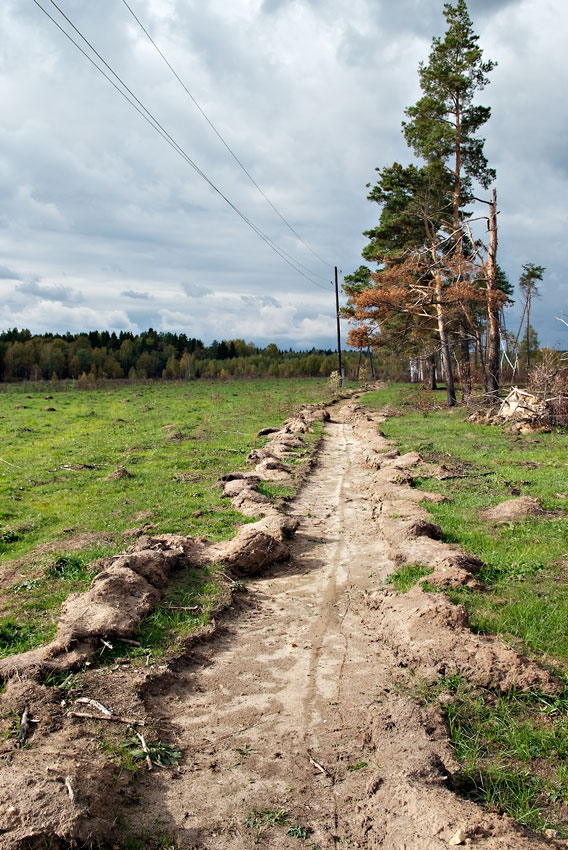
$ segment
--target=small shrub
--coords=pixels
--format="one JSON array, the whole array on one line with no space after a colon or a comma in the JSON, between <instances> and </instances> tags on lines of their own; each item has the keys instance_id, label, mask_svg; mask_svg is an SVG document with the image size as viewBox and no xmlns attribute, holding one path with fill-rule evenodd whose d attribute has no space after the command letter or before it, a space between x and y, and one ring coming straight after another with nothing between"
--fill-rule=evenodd
<instances>
[{"instance_id":1,"label":"small shrub","mask_svg":"<svg viewBox=\"0 0 568 850\"><path fill-rule=\"evenodd\" d=\"M327 386L331 393L335 393L339 392L342 387L342 379L337 370L331 372L327 384Z\"/></svg>"},{"instance_id":2,"label":"small shrub","mask_svg":"<svg viewBox=\"0 0 568 850\"><path fill-rule=\"evenodd\" d=\"M355 772L367 767L367 762L363 761L361 761L355 764L347 765L346 770L349 772Z\"/></svg>"},{"instance_id":3,"label":"small shrub","mask_svg":"<svg viewBox=\"0 0 568 850\"><path fill-rule=\"evenodd\" d=\"M288 829L286 833L287 836L294 837L303 840L307 840L312 831L309 827L307 827L300 825L296 825Z\"/></svg>"},{"instance_id":4,"label":"small shrub","mask_svg":"<svg viewBox=\"0 0 568 850\"><path fill-rule=\"evenodd\" d=\"M148 754L153 764L165 767L178 765L182 754L177 746L159 741L147 744L148 753L138 746L139 740L135 739L135 748L131 750L132 757L137 761L143 761Z\"/></svg>"}]
</instances>

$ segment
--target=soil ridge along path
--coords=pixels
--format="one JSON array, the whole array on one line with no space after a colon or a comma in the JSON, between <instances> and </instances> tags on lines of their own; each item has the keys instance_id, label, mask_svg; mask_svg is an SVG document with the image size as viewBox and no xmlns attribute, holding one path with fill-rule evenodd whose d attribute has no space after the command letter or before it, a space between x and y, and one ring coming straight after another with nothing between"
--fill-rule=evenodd
<instances>
[{"instance_id":1,"label":"soil ridge along path","mask_svg":"<svg viewBox=\"0 0 568 850\"><path fill-rule=\"evenodd\" d=\"M417 502L425 497L410 488L411 470L422 462L417 454L402 456L379 434L381 418L350 402L334 408L325 429L318 459L289 512L301 522L291 545L292 559L247 582L249 592L237 595L235 614L162 677L148 683L140 694L163 739L176 741L185 756L178 771L156 770L138 780L139 804L124 810L125 830L133 835L168 836L175 847L242 850L259 844L272 848L328 848L340 846L424 850L460 845L509 850L567 845L524 833L507 818L487 813L453 794L451 772L456 768L437 709L423 710L404 692L414 673L429 682L450 671L462 671L475 681L498 685L507 676L507 686L556 688L549 675L496 641L471 634L464 612L439 595L425 593L419 586L402 596L384 588L384 579L404 562L431 563L438 585L473 582L477 563L439 541L441 535Z\"/></svg>"}]
</instances>

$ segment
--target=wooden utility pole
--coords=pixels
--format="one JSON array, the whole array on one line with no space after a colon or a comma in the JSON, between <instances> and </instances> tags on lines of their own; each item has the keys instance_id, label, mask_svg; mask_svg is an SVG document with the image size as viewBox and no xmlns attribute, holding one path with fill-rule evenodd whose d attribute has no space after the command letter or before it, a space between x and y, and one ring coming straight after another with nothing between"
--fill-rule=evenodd
<instances>
[{"instance_id":1,"label":"wooden utility pole","mask_svg":"<svg viewBox=\"0 0 568 850\"><path fill-rule=\"evenodd\" d=\"M334 269L335 277L335 287L336 309L337 333L338 366L338 371L342 386L343 384L342 357L341 352L340 322L339 303L338 276L338 270L336 265Z\"/></svg>"}]
</instances>

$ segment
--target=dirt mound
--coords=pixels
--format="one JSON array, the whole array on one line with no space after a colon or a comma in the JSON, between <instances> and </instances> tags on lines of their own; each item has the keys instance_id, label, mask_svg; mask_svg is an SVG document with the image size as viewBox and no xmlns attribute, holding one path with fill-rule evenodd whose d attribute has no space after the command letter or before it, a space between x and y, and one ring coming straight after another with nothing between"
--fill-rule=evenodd
<instances>
[{"instance_id":1,"label":"dirt mound","mask_svg":"<svg viewBox=\"0 0 568 850\"><path fill-rule=\"evenodd\" d=\"M265 518L256 523L242 526L237 535L232 541L213 545L207 550L207 558L213 563L220 561L240 576L248 576L259 572L268 564L288 560L290 553L288 546L284 542L285 538L291 536L297 528L297 520L280 516L272 518Z\"/></svg>"},{"instance_id":2,"label":"dirt mound","mask_svg":"<svg viewBox=\"0 0 568 850\"><path fill-rule=\"evenodd\" d=\"M390 458L383 456L383 461L382 468L386 467L393 468L398 470L409 469L418 465L422 459L419 453L415 451L409 452L403 455L398 454Z\"/></svg>"},{"instance_id":3,"label":"dirt mound","mask_svg":"<svg viewBox=\"0 0 568 850\"><path fill-rule=\"evenodd\" d=\"M125 466L119 465L113 472L106 476L106 480L116 480L126 478L130 478L134 477L133 474L128 471Z\"/></svg>"},{"instance_id":4,"label":"dirt mound","mask_svg":"<svg viewBox=\"0 0 568 850\"><path fill-rule=\"evenodd\" d=\"M418 586L404 594L394 594L389 591L376 592L369 600L369 606L379 613L376 623L377 636L393 650L401 667L411 668L418 677L433 682L443 675L462 674L468 682L506 692L512 688L524 691L539 689L549 693L557 692L562 685L537 664L525 658L493 637L477 635L469 630L467 614L463 606L455 606L446 596L425 594Z\"/></svg>"},{"instance_id":5,"label":"dirt mound","mask_svg":"<svg viewBox=\"0 0 568 850\"><path fill-rule=\"evenodd\" d=\"M263 480L272 481L289 481L293 477L289 467L284 463L274 457L266 457L256 465L255 470Z\"/></svg>"},{"instance_id":6,"label":"dirt mound","mask_svg":"<svg viewBox=\"0 0 568 850\"><path fill-rule=\"evenodd\" d=\"M223 490L221 498L229 498L233 506L246 516L255 516L278 513L270 498L258 491L262 478L254 473L231 473L220 478L217 483Z\"/></svg>"},{"instance_id":7,"label":"dirt mound","mask_svg":"<svg viewBox=\"0 0 568 850\"><path fill-rule=\"evenodd\" d=\"M257 516L260 514L266 514L274 510L272 502L270 498L251 488L244 488L231 499L232 505L239 511L246 516Z\"/></svg>"},{"instance_id":8,"label":"dirt mound","mask_svg":"<svg viewBox=\"0 0 568 850\"><path fill-rule=\"evenodd\" d=\"M185 441L189 439L187 435L180 431L175 431L171 430L173 431L168 431L164 434L164 438L170 442L175 442L177 443Z\"/></svg>"},{"instance_id":9,"label":"dirt mound","mask_svg":"<svg viewBox=\"0 0 568 850\"><path fill-rule=\"evenodd\" d=\"M281 430L294 433L305 433L311 430L311 426L315 420L326 421L330 421L330 414L323 406L317 405L303 405L298 414L286 420Z\"/></svg>"},{"instance_id":10,"label":"dirt mound","mask_svg":"<svg viewBox=\"0 0 568 850\"><path fill-rule=\"evenodd\" d=\"M222 481L218 482L223 487L222 498L233 498L237 496L245 490L256 490L260 484L261 480L260 477L253 474L250 476L236 478L232 477L227 481Z\"/></svg>"},{"instance_id":11,"label":"dirt mound","mask_svg":"<svg viewBox=\"0 0 568 850\"><path fill-rule=\"evenodd\" d=\"M304 442L298 435L286 432L279 431L266 446L251 451L247 458L247 463L257 463L265 459L275 459L283 460L289 457L293 454L293 449L304 447Z\"/></svg>"},{"instance_id":12,"label":"dirt mound","mask_svg":"<svg viewBox=\"0 0 568 850\"><path fill-rule=\"evenodd\" d=\"M452 551L430 562L433 572L421 581L432 587L442 590L459 587L479 588L483 585L474 577L484 563L474 556Z\"/></svg>"},{"instance_id":13,"label":"dirt mound","mask_svg":"<svg viewBox=\"0 0 568 850\"><path fill-rule=\"evenodd\" d=\"M76 846L74 842L89 842L93 836L110 834L108 800L117 796L120 788L126 786L126 780L121 778L118 768L102 759L94 746L83 739L81 756L69 748L66 754L50 753L39 764L35 754L26 753L18 758L18 770L0 770L0 816L3 850L41 850L46 847L63 847ZM54 734L52 744L55 749L70 743ZM84 757L89 751L89 758Z\"/></svg>"},{"instance_id":14,"label":"dirt mound","mask_svg":"<svg viewBox=\"0 0 568 850\"><path fill-rule=\"evenodd\" d=\"M546 515L546 513L534 498L527 496L523 496L515 499L508 500L490 509L480 512L480 516L484 519L491 522L510 522L521 521L526 518L531 517L541 517Z\"/></svg>"},{"instance_id":15,"label":"dirt mound","mask_svg":"<svg viewBox=\"0 0 568 850\"><path fill-rule=\"evenodd\" d=\"M276 427L266 427L259 430L256 434L257 438L271 435L280 431L280 428Z\"/></svg>"}]
</instances>

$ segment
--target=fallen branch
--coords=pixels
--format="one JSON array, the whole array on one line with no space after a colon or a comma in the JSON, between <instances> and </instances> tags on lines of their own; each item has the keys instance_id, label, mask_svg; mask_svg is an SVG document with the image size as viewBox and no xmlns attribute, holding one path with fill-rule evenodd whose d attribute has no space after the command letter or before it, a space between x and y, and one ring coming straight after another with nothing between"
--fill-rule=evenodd
<instances>
[{"instance_id":1,"label":"fallen branch","mask_svg":"<svg viewBox=\"0 0 568 850\"><path fill-rule=\"evenodd\" d=\"M229 583L233 584L235 581L235 579L230 577L228 574L221 570L218 570L216 574L220 575L226 579Z\"/></svg>"},{"instance_id":2,"label":"fallen branch","mask_svg":"<svg viewBox=\"0 0 568 850\"><path fill-rule=\"evenodd\" d=\"M146 761L149 772L152 770L152 763L150 755L144 736L140 733L134 729L134 733L141 743L142 749L145 754Z\"/></svg>"},{"instance_id":3,"label":"fallen branch","mask_svg":"<svg viewBox=\"0 0 568 850\"><path fill-rule=\"evenodd\" d=\"M64 783L66 787L69 794L69 796L72 802L74 802L75 798L75 794L72 783L72 778L68 775L65 779Z\"/></svg>"},{"instance_id":4,"label":"fallen branch","mask_svg":"<svg viewBox=\"0 0 568 850\"><path fill-rule=\"evenodd\" d=\"M15 741L15 747L21 747L25 741L29 730L30 722L31 723L27 705L24 709L21 719L19 731Z\"/></svg>"},{"instance_id":5,"label":"fallen branch","mask_svg":"<svg viewBox=\"0 0 568 850\"><path fill-rule=\"evenodd\" d=\"M333 774L328 771L324 766L318 762L308 753L310 763L320 772L329 778L333 780L334 778Z\"/></svg>"},{"instance_id":6,"label":"fallen branch","mask_svg":"<svg viewBox=\"0 0 568 850\"><path fill-rule=\"evenodd\" d=\"M112 722L120 722L128 725L139 726L145 725L145 721L128 718L113 714L109 716L104 715L102 716L87 712L82 712L70 711L66 715L73 718L81 718L99 720L99 721L104 720Z\"/></svg>"},{"instance_id":7,"label":"fallen branch","mask_svg":"<svg viewBox=\"0 0 568 850\"><path fill-rule=\"evenodd\" d=\"M168 606L167 610L173 610L190 611L194 611L198 610L201 606L175 606L171 605L169 606Z\"/></svg>"},{"instance_id":8,"label":"fallen branch","mask_svg":"<svg viewBox=\"0 0 568 850\"><path fill-rule=\"evenodd\" d=\"M85 697L80 697L76 699L76 703L86 704L96 709L108 717L112 717L114 713L99 702L93 699Z\"/></svg>"}]
</instances>

